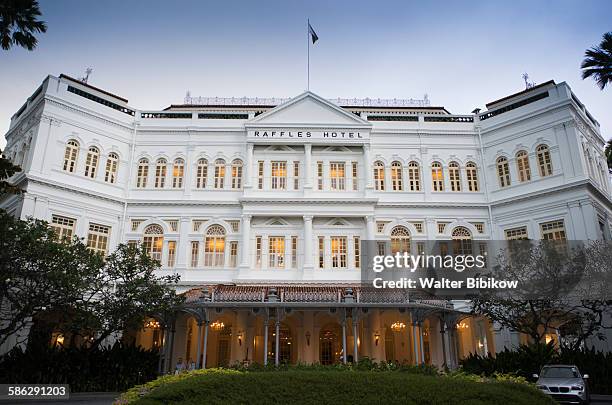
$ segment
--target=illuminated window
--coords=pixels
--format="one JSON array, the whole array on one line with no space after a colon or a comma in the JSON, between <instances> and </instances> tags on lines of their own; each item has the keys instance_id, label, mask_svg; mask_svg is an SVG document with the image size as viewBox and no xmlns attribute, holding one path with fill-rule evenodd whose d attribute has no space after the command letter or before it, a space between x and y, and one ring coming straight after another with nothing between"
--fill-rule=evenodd
<instances>
[{"instance_id":1,"label":"illuminated window","mask_svg":"<svg viewBox=\"0 0 612 405\"><path fill-rule=\"evenodd\" d=\"M269 247L268 251L269 255L269 259L268 263L270 268L285 268L285 238L278 236L270 236L269 239Z\"/></svg>"},{"instance_id":2,"label":"illuminated window","mask_svg":"<svg viewBox=\"0 0 612 405\"><path fill-rule=\"evenodd\" d=\"M202 158L198 160L196 175L196 188L203 189L201 188L206 188L207 183L208 169L208 162L207 160Z\"/></svg>"},{"instance_id":3,"label":"illuminated window","mask_svg":"<svg viewBox=\"0 0 612 405\"><path fill-rule=\"evenodd\" d=\"M408 179L409 183L410 191L420 191L420 170L419 165L416 161L411 161L408 165Z\"/></svg>"},{"instance_id":4,"label":"illuminated window","mask_svg":"<svg viewBox=\"0 0 612 405\"><path fill-rule=\"evenodd\" d=\"M110 227L107 226L90 223L88 236L87 243L88 248L96 252L101 254L106 255L108 248L108 241L110 233Z\"/></svg>"},{"instance_id":5,"label":"illuminated window","mask_svg":"<svg viewBox=\"0 0 612 405\"><path fill-rule=\"evenodd\" d=\"M264 161L258 161L258 189L261 190L263 189L264 181Z\"/></svg>"},{"instance_id":6,"label":"illuminated window","mask_svg":"<svg viewBox=\"0 0 612 405\"><path fill-rule=\"evenodd\" d=\"M331 250L332 268L347 268L347 238L339 236L331 236Z\"/></svg>"},{"instance_id":7,"label":"illuminated window","mask_svg":"<svg viewBox=\"0 0 612 405\"><path fill-rule=\"evenodd\" d=\"M179 158L174 161L173 168L172 177L173 175L172 187L175 188L182 188L183 184L184 172L184 160Z\"/></svg>"},{"instance_id":8,"label":"illuminated window","mask_svg":"<svg viewBox=\"0 0 612 405\"><path fill-rule=\"evenodd\" d=\"M144 159L140 159L137 171L137 182L136 187L139 188L144 188L147 186L149 167L149 162L148 160L143 158Z\"/></svg>"},{"instance_id":9,"label":"illuminated window","mask_svg":"<svg viewBox=\"0 0 612 405\"><path fill-rule=\"evenodd\" d=\"M393 191L403 191L402 165L399 161L394 161L391 165L391 185Z\"/></svg>"},{"instance_id":10,"label":"illuminated window","mask_svg":"<svg viewBox=\"0 0 612 405\"><path fill-rule=\"evenodd\" d=\"M154 224L149 226L144 230L143 243L143 251L155 260L161 261L162 256L163 240L163 229L160 225Z\"/></svg>"},{"instance_id":11,"label":"illuminated window","mask_svg":"<svg viewBox=\"0 0 612 405\"><path fill-rule=\"evenodd\" d=\"M299 186L300 174L299 166L300 162L298 161L294 161L293 164L293 170L294 190L299 190Z\"/></svg>"},{"instance_id":12,"label":"illuminated window","mask_svg":"<svg viewBox=\"0 0 612 405\"><path fill-rule=\"evenodd\" d=\"M262 258L262 236L256 236L255 241L255 263L257 268L261 268Z\"/></svg>"},{"instance_id":13,"label":"illuminated window","mask_svg":"<svg viewBox=\"0 0 612 405\"><path fill-rule=\"evenodd\" d=\"M530 168L528 155L526 151L519 151L516 155L517 173L518 171L519 182L525 182L530 180L531 178Z\"/></svg>"},{"instance_id":14,"label":"illuminated window","mask_svg":"<svg viewBox=\"0 0 612 405\"><path fill-rule=\"evenodd\" d=\"M272 167L271 188L275 190L285 190L287 186L286 179L287 181L287 165L286 161L273 161L271 163Z\"/></svg>"},{"instance_id":15,"label":"illuminated window","mask_svg":"<svg viewBox=\"0 0 612 405\"><path fill-rule=\"evenodd\" d=\"M99 152L98 148L94 147L90 147L86 157L85 170L84 174L86 177L95 178L97 171L98 164L99 160Z\"/></svg>"},{"instance_id":16,"label":"illuminated window","mask_svg":"<svg viewBox=\"0 0 612 405\"><path fill-rule=\"evenodd\" d=\"M566 240L566 235L564 225L564 220L557 220L540 224L541 232L543 240L564 241Z\"/></svg>"},{"instance_id":17,"label":"illuminated window","mask_svg":"<svg viewBox=\"0 0 612 405\"><path fill-rule=\"evenodd\" d=\"M118 166L118 155L115 153L110 153L107 158L106 164L105 177L105 181L112 184L116 183L116 179Z\"/></svg>"},{"instance_id":18,"label":"illuminated window","mask_svg":"<svg viewBox=\"0 0 612 405\"><path fill-rule=\"evenodd\" d=\"M466 165L466 172L468 187L468 191L473 192L478 192L479 190L479 186L477 170L476 164L472 162L468 162Z\"/></svg>"},{"instance_id":19,"label":"illuminated window","mask_svg":"<svg viewBox=\"0 0 612 405\"><path fill-rule=\"evenodd\" d=\"M542 145L537 146L536 150L538 162L539 172L540 176L543 177L551 175L553 171L552 163L549 148L547 145Z\"/></svg>"},{"instance_id":20,"label":"illuminated window","mask_svg":"<svg viewBox=\"0 0 612 405\"><path fill-rule=\"evenodd\" d=\"M459 166L457 162L450 162L449 165L449 178L450 182L451 190L457 192L461 191L461 184L460 171Z\"/></svg>"},{"instance_id":21,"label":"illuminated window","mask_svg":"<svg viewBox=\"0 0 612 405\"><path fill-rule=\"evenodd\" d=\"M319 263L319 268L324 268L324 258L325 252L324 241L324 237L319 235L318 240L318 248L319 258L318 265Z\"/></svg>"},{"instance_id":22,"label":"illuminated window","mask_svg":"<svg viewBox=\"0 0 612 405\"><path fill-rule=\"evenodd\" d=\"M409 230L402 226L397 226L392 229L391 234L391 254L407 252L410 253L410 235Z\"/></svg>"},{"instance_id":23,"label":"illuminated window","mask_svg":"<svg viewBox=\"0 0 612 405\"><path fill-rule=\"evenodd\" d=\"M239 159L235 159L232 163L232 189L241 189L242 187L243 166L243 162Z\"/></svg>"},{"instance_id":24,"label":"illuminated window","mask_svg":"<svg viewBox=\"0 0 612 405\"><path fill-rule=\"evenodd\" d=\"M360 268L360 252L361 248L360 243L360 238L358 237L354 237L354 252L355 268Z\"/></svg>"},{"instance_id":25,"label":"illuminated window","mask_svg":"<svg viewBox=\"0 0 612 405\"><path fill-rule=\"evenodd\" d=\"M375 190L382 191L386 190L385 189L385 173L384 164L380 161L376 161L374 164L374 174Z\"/></svg>"},{"instance_id":26,"label":"illuminated window","mask_svg":"<svg viewBox=\"0 0 612 405\"><path fill-rule=\"evenodd\" d=\"M331 189L336 191L340 191L345 190L345 162L330 162L330 171Z\"/></svg>"},{"instance_id":27,"label":"illuminated window","mask_svg":"<svg viewBox=\"0 0 612 405\"><path fill-rule=\"evenodd\" d=\"M158 159L156 163L155 180L155 188L163 188L165 187L165 183L167 172L167 162L165 159L161 158L159 159Z\"/></svg>"},{"instance_id":28,"label":"illuminated window","mask_svg":"<svg viewBox=\"0 0 612 405\"><path fill-rule=\"evenodd\" d=\"M76 220L71 218L56 215L52 215L52 220L51 227L56 234L57 240L61 241L65 239L70 240L74 234Z\"/></svg>"},{"instance_id":29,"label":"illuminated window","mask_svg":"<svg viewBox=\"0 0 612 405\"><path fill-rule=\"evenodd\" d=\"M352 169L353 187L353 191L357 191L358 189L358 184L359 180L358 175L358 162L352 162Z\"/></svg>"},{"instance_id":30,"label":"illuminated window","mask_svg":"<svg viewBox=\"0 0 612 405\"><path fill-rule=\"evenodd\" d=\"M296 236L292 236L291 239L291 267L293 268L297 268L297 263L298 245L297 247L298 241L298 237Z\"/></svg>"},{"instance_id":31,"label":"illuminated window","mask_svg":"<svg viewBox=\"0 0 612 405\"><path fill-rule=\"evenodd\" d=\"M319 191L323 190L323 163L322 161L318 161L317 164L317 188Z\"/></svg>"},{"instance_id":32,"label":"illuminated window","mask_svg":"<svg viewBox=\"0 0 612 405\"><path fill-rule=\"evenodd\" d=\"M527 229L524 225L523 227L514 228L505 230L505 234L506 240L528 240L528 234Z\"/></svg>"},{"instance_id":33,"label":"illuminated window","mask_svg":"<svg viewBox=\"0 0 612 405\"><path fill-rule=\"evenodd\" d=\"M470 231L467 228L459 226L454 229L452 233L453 245L453 255L472 255L472 239Z\"/></svg>"},{"instance_id":34,"label":"illuminated window","mask_svg":"<svg viewBox=\"0 0 612 405\"><path fill-rule=\"evenodd\" d=\"M238 242L236 241L231 241L230 244L230 254L229 259L230 263L230 267L236 267L237 265L238 246Z\"/></svg>"},{"instance_id":35,"label":"illuminated window","mask_svg":"<svg viewBox=\"0 0 612 405\"><path fill-rule=\"evenodd\" d=\"M503 157L499 157L497 160L497 166L498 178L500 187L505 187L511 185L509 166L507 158Z\"/></svg>"},{"instance_id":36,"label":"illuminated window","mask_svg":"<svg viewBox=\"0 0 612 405\"><path fill-rule=\"evenodd\" d=\"M168 250L167 263L168 267L174 267L175 263L176 255L176 241L168 241L167 244Z\"/></svg>"},{"instance_id":37,"label":"illuminated window","mask_svg":"<svg viewBox=\"0 0 612 405\"><path fill-rule=\"evenodd\" d=\"M214 183L214 188L217 189L223 189L224 187L225 174L226 166L225 160L221 159L217 159L215 162Z\"/></svg>"},{"instance_id":38,"label":"illuminated window","mask_svg":"<svg viewBox=\"0 0 612 405\"><path fill-rule=\"evenodd\" d=\"M78 156L79 148L79 143L75 140L69 140L66 145L64 159L63 170L72 173L75 171Z\"/></svg>"},{"instance_id":39,"label":"illuminated window","mask_svg":"<svg viewBox=\"0 0 612 405\"><path fill-rule=\"evenodd\" d=\"M191 244L191 267L194 268L198 267L199 261L199 242L197 241L192 241Z\"/></svg>"},{"instance_id":40,"label":"illuminated window","mask_svg":"<svg viewBox=\"0 0 612 405\"><path fill-rule=\"evenodd\" d=\"M432 179L433 191L444 191L444 187L443 172L442 165L438 162L433 162L431 166Z\"/></svg>"},{"instance_id":41,"label":"illuminated window","mask_svg":"<svg viewBox=\"0 0 612 405\"><path fill-rule=\"evenodd\" d=\"M220 267L224 265L225 243L225 229L219 225L212 225L207 230L205 242L205 254L204 267Z\"/></svg>"}]
</instances>

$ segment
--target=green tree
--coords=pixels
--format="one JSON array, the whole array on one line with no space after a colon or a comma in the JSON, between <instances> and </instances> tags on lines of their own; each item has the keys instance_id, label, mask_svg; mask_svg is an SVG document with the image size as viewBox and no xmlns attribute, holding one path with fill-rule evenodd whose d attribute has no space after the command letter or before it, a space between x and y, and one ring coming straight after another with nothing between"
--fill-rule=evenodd
<instances>
[{"instance_id":1,"label":"green tree","mask_svg":"<svg viewBox=\"0 0 612 405\"><path fill-rule=\"evenodd\" d=\"M608 141L605 148L605 154L607 161L608 170L611 175L612 173L612 138L608 140Z\"/></svg>"},{"instance_id":2,"label":"green tree","mask_svg":"<svg viewBox=\"0 0 612 405\"><path fill-rule=\"evenodd\" d=\"M34 34L45 33L47 29L46 23L38 19L41 15L39 6L37 0L3 0L0 4L0 44L3 50L8 50L14 45L26 48L31 51L37 46L38 41Z\"/></svg>"},{"instance_id":3,"label":"green tree","mask_svg":"<svg viewBox=\"0 0 612 405\"><path fill-rule=\"evenodd\" d=\"M0 198L6 194L16 194L21 192L20 188L10 183L10 182L7 180L22 169L18 166L14 165L0 152Z\"/></svg>"},{"instance_id":4,"label":"green tree","mask_svg":"<svg viewBox=\"0 0 612 405\"><path fill-rule=\"evenodd\" d=\"M585 57L581 65L583 79L593 77L600 89L603 90L608 83L612 82L612 32L608 32L603 35L601 43L597 46L592 47L585 51Z\"/></svg>"}]
</instances>

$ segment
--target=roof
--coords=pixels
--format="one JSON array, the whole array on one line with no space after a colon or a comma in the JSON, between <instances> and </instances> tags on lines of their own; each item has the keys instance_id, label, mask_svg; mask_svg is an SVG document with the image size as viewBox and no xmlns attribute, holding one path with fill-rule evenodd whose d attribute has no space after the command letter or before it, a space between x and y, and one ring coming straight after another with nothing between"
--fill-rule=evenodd
<instances>
[{"instance_id":1,"label":"roof","mask_svg":"<svg viewBox=\"0 0 612 405\"><path fill-rule=\"evenodd\" d=\"M75 83L96 91L109 96L113 97L126 103L128 103L128 99L121 97L101 89L94 86L88 84L80 80L76 79L64 74L60 74L60 79L65 79L71 81Z\"/></svg>"},{"instance_id":2,"label":"roof","mask_svg":"<svg viewBox=\"0 0 612 405\"><path fill-rule=\"evenodd\" d=\"M487 109L491 109L491 107L513 98L516 97L526 94L532 91L540 89L549 85L555 85L555 84L554 80L550 80L548 81L530 88L524 90L499 99L488 103L486 105Z\"/></svg>"}]
</instances>

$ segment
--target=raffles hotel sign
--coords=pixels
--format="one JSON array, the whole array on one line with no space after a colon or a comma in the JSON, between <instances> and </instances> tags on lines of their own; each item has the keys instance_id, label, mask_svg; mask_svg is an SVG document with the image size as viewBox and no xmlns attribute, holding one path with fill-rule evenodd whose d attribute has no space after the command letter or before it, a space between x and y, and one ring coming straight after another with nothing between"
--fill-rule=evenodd
<instances>
[{"instance_id":1,"label":"raffles hotel sign","mask_svg":"<svg viewBox=\"0 0 612 405\"><path fill-rule=\"evenodd\" d=\"M369 131L362 129L294 129L296 128L284 129L275 128L273 129L259 128L257 129L249 129L247 132L247 139L251 141L270 141L307 142L318 141L333 142L335 141L361 143L369 141Z\"/></svg>"}]
</instances>

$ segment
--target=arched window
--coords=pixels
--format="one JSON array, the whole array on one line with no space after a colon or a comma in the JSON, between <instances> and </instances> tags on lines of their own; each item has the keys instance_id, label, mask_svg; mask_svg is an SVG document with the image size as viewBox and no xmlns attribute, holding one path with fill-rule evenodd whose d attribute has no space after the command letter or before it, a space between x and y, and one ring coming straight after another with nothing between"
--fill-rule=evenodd
<instances>
[{"instance_id":1,"label":"arched window","mask_svg":"<svg viewBox=\"0 0 612 405\"><path fill-rule=\"evenodd\" d=\"M161 158L157 160L155 174L155 188L163 188L165 187L165 183L167 172L167 163L166 159Z\"/></svg>"},{"instance_id":2,"label":"arched window","mask_svg":"<svg viewBox=\"0 0 612 405\"><path fill-rule=\"evenodd\" d=\"M399 161L394 161L391 165L391 171L392 191L403 191L402 165Z\"/></svg>"},{"instance_id":3,"label":"arched window","mask_svg":"<svg viewBox=\"0 0 612 405\"><path fill-rule=\"evenodd\" d=\"M204 266L207 267L220 267L224 265L225 243L225 229L219 225L211 225L206 232Z\"/></svg>"},{"instance_id":4,"label":"arched window","mask_svg":"<svg viewBox=\"0 0 612 405\"><path fill-rule=\"evenodd\" d=\"M539 173L541 177L545 177L551 175L552 175L553 170L551 158L549 148L547 145L542 144L536 148L536 152L538 161Z\"/></svg>"},{"instance_id":5,"label":"arched window","mask_svg":"<svg viewBox=\"0 0 612 405\"><path fill-rule=\"evenodd\" d=\"M161 262L162 257L163 239L163 229L160 225L154 224L146 227L144 231L143 240L143 248L144 252L148 254L152 259L157 260Z\"/></svg>"},{"instance_id":6,"label":"arched window","mask_svg":"<svg viewBox=\"0 0 612 405\"><path fill-rule=\"evenodd\" d=\"M433 191L444 191L444 187L443 172L442 165L438 162L433 162L431 166L432 181Z\"/></svg>"},{"instance_id":7,"label":"arched window","mask_svg":"<svg viewBox=\"0 0 612 405\"><path fill-rule=\"evenodd\" d=\"M478 176L477 171L477 165L473 162L468 162L466 165L466 172L468 187L468 191L473 192L478 192L479 190Z\"/></svg>"},{"instance_id":8,"label":"arched window","mask_svg":"<svg viewBox=\"0 0 612 405\"><path fill-rule=\"evenodd\" d=\"M63 170L72 173L75 171L78 155L79 147L79 143L75 140L71 140L66 143Z\"/></svg>"},{"instance_id":9,"label":"arched window","mask_svg":"<svg viewBox=\"0 0 612 405\"><path fill-rule=\"evenodd\" d=\"M528 155L526 151L523 150L516 153L516 161L518 174L519 178L519 182L525 182L530 180L531 178L530 168Z\"/></svg>"},{"instance_id":10,"label":"arched window","mask_svg":"<svg viewBox=\"0 0 612 405\"><path fill-rule=\"evenodd\" d=\"M509 167L508 161L506 157L499 157L497 160L497 166L498 178L500 187L505 187L510 185L511 183Z\"/></svg>"},{"instance_id":11,"label":"arched window","mask_svg":"<svg viewBox=\"0 0 612 405\"><path fill-rule=\"evenodd\" d=\"M208 161L203 158L198 160L196 178L196 187L199 188L206 188L208 172Z\"/></svg>"},{"instance_id":12,"label":"arched window","mask_svg":"<svg viewBox=\"0 0 612 405\"><path fill-rule=\"evenodd\" d=\"M106 163L105 177L105 181L113 184L116 183L116 179L118 164L118 155L113 152L108 155Z\"/></svg>"},{"instance_id":13,"label":"arched window","mask_svg":"<svg viewBox=\"0 0 612 405\"><path fill-rule=\"evenodd\" d=\"M470 231L466 227L459 226L454 229L452 233L453 247L453 255L472 255L472 239Z\"/></svg>"},{"instance_id":14,"label":"arched window","mask_svg":"<svg viewBox=\"0 0 612 405\"><path fill-rule=\"evenodd\" d=\"M86 158L85 171L84 173L86 177L95 178L97 170L99 158L99 152L98 148L94 147L90 147Z\"/></svg>"},{"instance_id":15,"label":"arched window","mask_svg":"<svg viewBox=\"0 0 612 405\"><path fill-rule=\"evenodd\" d=\"M236 159L232 161L232 189L241 189L242 187L243 166L243 162L239 159Z\"/></svg>"},{"instance_id":16,"label":"arched window","mask_svg":"<svg viewBox=\"0 0 612 405\"><path fill-rule=\"evenodd\" d=\"M214 188L219 189L223 189L224 187L225 172L226 166L225 160L221 159L217 159L215 162L214 183Z\"/></svg>"},{"instance_id":17,"label":"arched window","mask_svg":"<svg viewBox=\"0 0 612 405\"><path fill-rule=\"evenodd\" d=\"M380 161L376 161L374 164L374 174L375 190L382 191L386 190L385 189L385 173L384 164Z\"/></svg>"},{"instance_id":18,"label":"arched window","mask_svg":"<svg viewBox=\"0 0 612 405\"><path fill-rule=\"evenodd\" d=\"M172 187L175 188L182 188L183 186L184 170L184 160L180 158L174 160L173 169L172 175L173 175Z\"/></svg>"},{"instance_id":19,"label":"arched window","mask_svg":"<svg viewBox=\"0 0 612 405\"><path fill-rule=\"evenodd\" d=\"M461 181L459 165L458 163L453 161L449 163L449 177L451 189L451 191L457 191L457 192L461 191Z\"/></svg>"},{"instance_id":20,"label":"arched window","mask_svg":"<svg viewBox=\"0 0 612 405\"><path fill-rule=\"evenodd\" d=\"M394 254L398 252L402 253L405 252L410 252L410 234L407 228L403 226L397 226L392 229L391 234L391 253Z\"/></svg>"},{"instance_id":21,"label":"arched window","mask_svg":"<svg viewBox=\"0 0 612 405\"><path fill-rule=\"evenodd\" d=\"M139 188L144 188L147 186L149 167L149 163L148 159L144 158L139 160L139 162L137 172L137 180L136 187Z\"/></svg>"},{"instance_id":22,"label":"arched window","mask_svg":"<svg viewBox=\"0 0 612 405\"><path fill-rule=\"evenodd\" d=\"M410 191L420 191L420 170L419 165L416 161L411 161L408 165L408 179L409 183Z\"/></svg>"}]
</instances>

